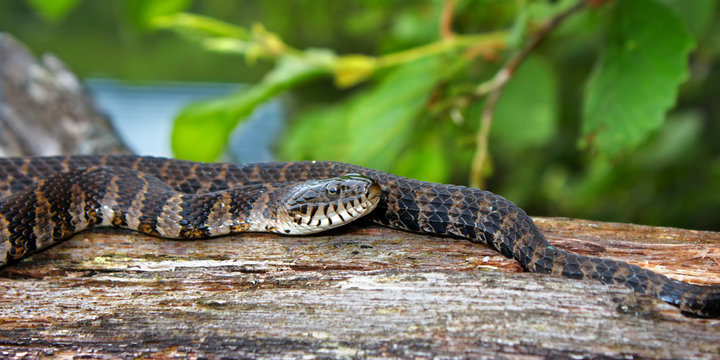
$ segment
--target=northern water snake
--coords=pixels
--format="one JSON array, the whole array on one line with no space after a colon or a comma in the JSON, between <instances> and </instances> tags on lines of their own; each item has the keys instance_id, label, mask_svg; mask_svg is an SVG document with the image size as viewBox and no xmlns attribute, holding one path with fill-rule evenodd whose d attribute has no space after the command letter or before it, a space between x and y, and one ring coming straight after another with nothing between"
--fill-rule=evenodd
<instances>
[{"instance_id":1,"label":"northern water snake","mask_svg":"<svg viewBox=\"0 0 720 360\"><path fill-rule=\"evenodd\" d=\"M241 219L262 212L273 215L272 203L287 198L287 189L281 190L285 185L346 176L341 181L354 181L351 195L363 200L365 209L377 206L367 217L375 223L409 231L455 236L482 243L517 261L526 271L554 274L576 279L586 278L623 285L643 294L650 295L676 306L686 313L714 317L720 316L720 286L701 286L676 281L638 266L615 260L578 255L551 246L529 216L521 209L502 197L486 191L460 186L422 182L367 168L336 162L301 162L240 165L199 163L159 158L131 156L71 156L71 157L0 158L0 267L61 241L87 226L111 225L125 227L154 235L175 238L199 238L243 231L263 231L288 232L276 225L251 226L244 222L234 223L227 218L234 210ZM301 220L298 214L317 215L317 207L300 206L294 219L296 223L310 224L321 220ZM340 214L336 203L331 209L327 206L320 211L336 216ZM365 181L365 177L376 181L382 190ZM327 194L328 182L317 185ZM340 191L331 184L329 192ZM351 202L346 206L357 206L359 201ZM213 224L226 224L222 230Z\"/></svg>"}]
</instances>

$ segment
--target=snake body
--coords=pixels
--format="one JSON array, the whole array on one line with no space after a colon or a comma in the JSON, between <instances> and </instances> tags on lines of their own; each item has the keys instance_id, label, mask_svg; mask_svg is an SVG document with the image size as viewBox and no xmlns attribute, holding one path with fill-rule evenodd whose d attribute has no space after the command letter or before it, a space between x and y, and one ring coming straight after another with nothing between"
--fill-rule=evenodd
<instances>
[{"instance_id":1,"label":"snake body","mask_svg":"<svg viewBox=\"0 0 720 360\"><path fill-rule=\"evenodd\" d=\"M279 201L287 201L288 194L300 184L311 183L311 192L329 189L328 178L332 190L349 179L354 182L353 199L343 205L341 200L330 200L331 204L298 204L292 222L299 225L330 225L329 215L344 219L365 209L370 213L365 217L378 224L408 231L453 236L484 244L517 261L526 271L564 276L575 279L595 279L604 283L624 285L639 293L650 295L678 307L685 313L713 317L720 317L720 287L695 285L673 280L638 266L615 260L583 256L552 247L529 216L512 202L490 192L461 186L423 182L349 164L334 162L299 162L240 165L201 163L150 157L128 156L68 156L0 159L0 267L45 248L91 226L119 226L158 236L174 238L200 238L244 231L269 231L288 233L289 227L265 221L283 215L275 207ZM303 200L318 198L304 194L295 196ZM366 178L374 180L379 186L366 182ZM322 212L326 218L313 218ZM358 206L362 197L364 206Z\"/></svg>"}]
</instances>

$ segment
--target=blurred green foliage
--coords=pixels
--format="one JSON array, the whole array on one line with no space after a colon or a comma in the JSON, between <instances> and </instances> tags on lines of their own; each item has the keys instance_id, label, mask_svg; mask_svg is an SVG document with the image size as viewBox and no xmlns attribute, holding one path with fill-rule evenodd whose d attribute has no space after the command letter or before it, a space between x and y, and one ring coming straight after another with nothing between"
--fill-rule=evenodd
<instances>
[{"instance_id":1,"label":"blurred green foliage","mask_svg":"<svg viewBox=\"0 0 720 360\"><path fill-rule=\"evenodd\" d=\"M216 0L40 1L0 2L0 25L38 51L54 51L82 75L107 75L130 80L166 80L240 81L252 84L238 93L189 106L177 119L172 139L177 157L212 161L223 151L229 132L262 102L289 91L296 100L286 137L280 141L276 154L283 160L324 159L351 162L429 181L467 183L475 151L481 114L499 70L551 19L575 4L576 0L546 1L447 0L443 1L319 0L230 1ZM483 170L487 188L516 202L531 214L574 217L719 230L720 196L720 66L720 14L717 0L597 0L562 23L523 61L500 94L489 135L489 164ZM452 36L443 31L442 15L450 9Z\"/></svg>"}]
</instances>

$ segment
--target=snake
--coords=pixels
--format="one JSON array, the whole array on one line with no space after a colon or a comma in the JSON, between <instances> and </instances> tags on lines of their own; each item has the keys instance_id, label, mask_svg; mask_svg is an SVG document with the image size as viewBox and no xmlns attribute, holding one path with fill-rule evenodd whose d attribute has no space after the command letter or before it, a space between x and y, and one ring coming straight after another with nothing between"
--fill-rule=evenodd
<instances>
[{"instance_id":1,"label":"snake","mask_svg":"<svg viewBox=\"0 0 720 360\"><path fill-rule=\"evenodd\" d=\"M425 182L351 164L326 161L307 161L246 164L208 163L134 155L76 155L72 156L0 158L0 269L56 244L79 232L101 226L124 228L160 237L178 239L200 239L242 232L267 232L292 235L316 233L363 218L384 226L412 232L448 236L485 244L505 256L516 260L525 271L622 285L640 294L651 296L677 307L687 316L720 317L720 286L692 284L675 280L639 266L612 259L581 255L553 247L526 212L503 197L484 190L455 185Z\"/></svg>"}]
</instances>

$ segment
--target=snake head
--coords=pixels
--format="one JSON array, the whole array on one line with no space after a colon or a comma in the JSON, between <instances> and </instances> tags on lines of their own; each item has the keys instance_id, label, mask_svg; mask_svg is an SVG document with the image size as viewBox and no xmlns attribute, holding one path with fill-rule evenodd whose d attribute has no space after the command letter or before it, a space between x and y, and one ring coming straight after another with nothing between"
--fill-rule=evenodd
<instances>
[{"instance_id":1,"label":"snake head","mask_svg":"<svg viewBox=\"0 0 720 360\"><path fill-rule=\"evenodd\" d=\"M360 174L351 173L340 177L318 180L313 180L297 184L288 194L285 204L286 214L279 213L279 221L278 232L289 234L309 234L323 231L346 224L370 213L378 204L382 188L373 180Z\"/></svg>"}]
</instances>

